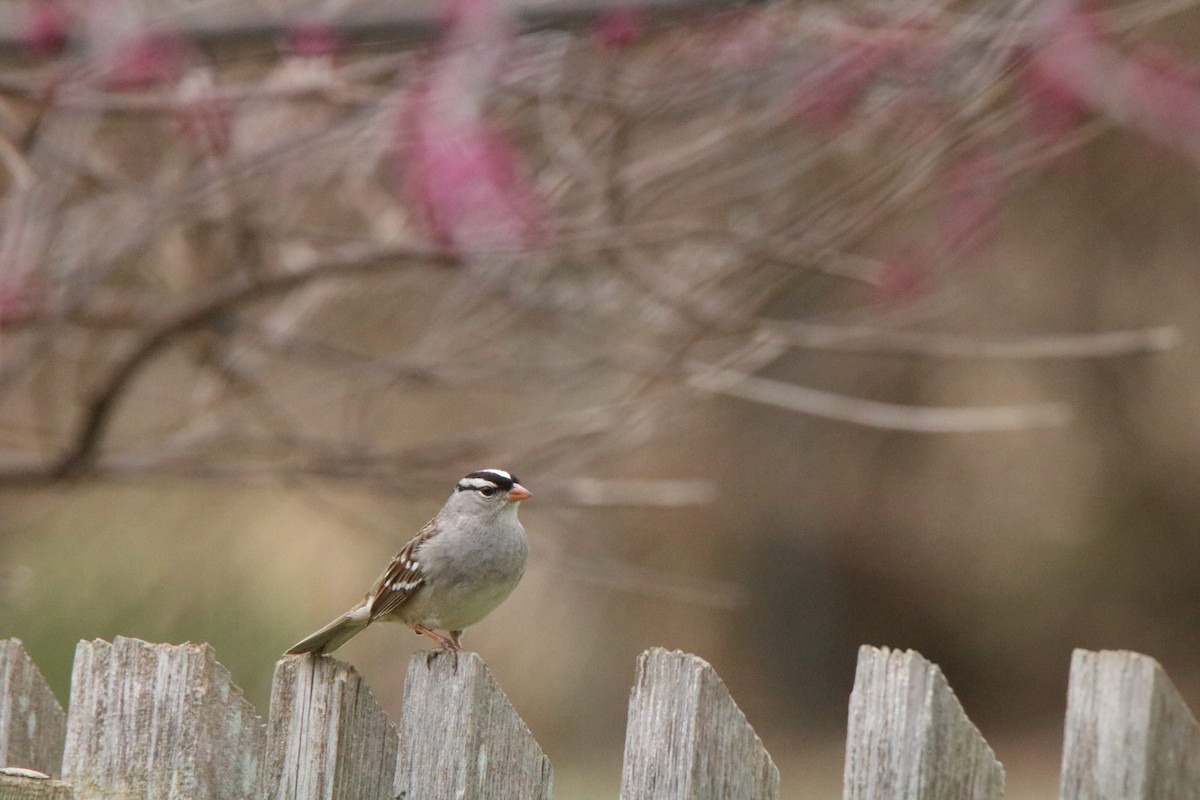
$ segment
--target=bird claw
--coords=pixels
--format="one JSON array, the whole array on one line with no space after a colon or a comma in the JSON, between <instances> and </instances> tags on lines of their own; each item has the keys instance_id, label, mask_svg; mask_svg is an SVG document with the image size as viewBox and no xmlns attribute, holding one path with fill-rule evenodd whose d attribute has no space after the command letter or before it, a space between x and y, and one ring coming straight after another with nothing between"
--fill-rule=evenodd
<instances>
[{"instance_id":1,"label":"bird claw","mask_svg":"<svg viewBox=\"0 0 1200 800\"><path fill-rule=\"evenodd\" d=\"M427 636L438 643L438 647L428 652L426 656L427 669L431 669L433 659L439 654L449 652L454 655L454 673L457 674L459 653L463 650L458 640L462 630L451 630L449 639L422 625L414 625L414 631L419 634Z\"/></svg>"},{"instance_id":2,"label":"bird claw","mask_svg":"<svg viewBox=\"0 0 1200 800\"><path fill-rule=\"evenodd\" d=\"M438 656L444 653L450 653L453 657L453 671L457 676L458 670L460 648L444 644L436 648L426 652L426 656L427 670L431 669L433 660Z\"/></svg>"}]
</instances>

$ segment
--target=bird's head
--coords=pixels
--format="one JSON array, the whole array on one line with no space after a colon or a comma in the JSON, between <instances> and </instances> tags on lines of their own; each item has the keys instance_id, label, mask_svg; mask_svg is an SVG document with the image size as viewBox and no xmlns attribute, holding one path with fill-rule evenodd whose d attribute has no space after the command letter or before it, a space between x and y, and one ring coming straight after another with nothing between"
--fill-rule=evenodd
<instances>
[{"instance_id":1,"label":"bird's head","mask_svg":"<svg viewBox=\"0 0 1200 800\"><path fill-rule=\"evenodd\" d=\"M498 469L485 469L469 473L459 480L448 504L463 512L499 514L505 512L515 513L520 502L530 497L531 493L520 484L515 476L506 471Z\"/></svg>"}]
</instances>

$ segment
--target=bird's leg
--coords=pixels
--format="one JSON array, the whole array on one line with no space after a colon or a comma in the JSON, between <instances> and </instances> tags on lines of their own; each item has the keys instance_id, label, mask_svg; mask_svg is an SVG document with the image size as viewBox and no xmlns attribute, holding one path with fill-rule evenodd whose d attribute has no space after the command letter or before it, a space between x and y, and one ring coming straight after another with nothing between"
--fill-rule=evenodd
<instances>
[{"instance_id":1,"label":"bird's leg","mask_svg":"<svg viewBox=\"0 0 1200 800\"><path fill-rule=\"evenodd\" d=\"M442 653L449 652L454 655L454 670L457 674L458 664L458 655L462 649L459 641L462 631L450 631L450 638L445 637L422 625L418 624L413 626L415 632L420 635L425 635L437 642L439 646L427 653L427 668L429 668L433 658Z\"/></svg>"}]
</instances>

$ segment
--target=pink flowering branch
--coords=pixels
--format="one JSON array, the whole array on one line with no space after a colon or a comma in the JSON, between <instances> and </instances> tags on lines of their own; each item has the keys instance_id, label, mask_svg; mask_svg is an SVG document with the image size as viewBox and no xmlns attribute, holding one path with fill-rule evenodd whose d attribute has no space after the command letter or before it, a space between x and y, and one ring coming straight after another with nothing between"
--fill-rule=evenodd
<instances>
[{"instance_id":1,"label":"pink flowering branch","mask_svg":"<svg viewBox=\"0 0 1200 800\"><path fill-rule=\"evenodd\" d=\"M404 102L398 156L402 177L435 242L458 253L530 247L541 238L544 214L535 192L525 176L521 158L501 127L489 119L485 103L511 50L512 37L508 18L498 0L449 0L443 6L444 35L425 78Z\"/></svg>"},{"instance_id":2,"label":"pink flowering branch","mask_svg":"<svg viewBox=\"0 0 1200 800\"><path fill-rule=\"evenodd\" d=\"M1162 47L1137 47L1127 54L1115 44L1113 35L1103 27L1099 16L1075 0L1053 0L1042 7L1035 19L1039 35L1027 69L1026 85L1036 126L1051 133L1059 133L1076 125L1085 109L1138 131L1152 140L1192 158L1200 158L1200 67Z\"/></svg>"},{"instance_id":3,"label":"pink flowering branch","mask_svg":"<svg viewBox=\"0 0 1200 800\"><path fill-rule=\"evenodd\" d=\"M168 18L144 18L114 0L98 0L30 19L30 67L0 73L0 86L35 110L8 120L0 156L10 177L0 238L0 395L39 409L37 435L16 424L4 433L24 461L0 465L0 483L41 482L165 469L177 474L302 474L385 479L396 458L419 458L401 445L306 415L313 382L365 409L396 383L485 390L518 362L553 393L566 365L603 369L625 399L597 429L571 423L536 441L526 428L509 438L548 460L642 412L651 422L686 386L860 423L930 431L1042 424L1058 406L1020 403L992 410L917 409L818 392L761 376L791 345L775 336L767 309L809 313L799 286L814 272L852 318L915 317L953 275L1002 235L1006 208L1057 152L1068 152L1107 119L1182 153L1195 152L1197 74L1183 54L1142 45L1077 5L1056 0L1031 18L1011 3L914 18L910 7L871 16L774 4L665 20L652 10L616 11L583 32L518 36L518 23L498 0L454 0L440 6L440 36L426 49L379 53L379 39L324 19L300 19L252 56L224 59ZM940 354L958 343L917 341L886 330L879 354ZM445 443L433 458L480 452L482 436ZM1059 339L1055 350L1093 353L1121 343ZM55 61L50 53L65 29L80 44ZM380 275L380 296L357 280ZM546 343L515 355L515 342ZM10 395L35 384L33 400ZM382 319L398 327L375 335Z\"/></svg>"}]
</instances>

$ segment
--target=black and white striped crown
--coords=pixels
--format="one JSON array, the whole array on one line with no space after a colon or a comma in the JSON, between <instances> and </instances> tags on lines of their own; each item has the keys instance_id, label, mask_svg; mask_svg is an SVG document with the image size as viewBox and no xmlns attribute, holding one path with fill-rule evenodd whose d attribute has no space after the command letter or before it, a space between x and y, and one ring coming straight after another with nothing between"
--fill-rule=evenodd
<instances>
[{"instance_id":1,"label":"black and white striped crown","mask_svg":"<svg viewBox=\"0 0 1200 800\"><path fill-rule=\"evenodd\" d=\"M519 482L517 478L504 470L494 469L486 469L470 473L458 481L456 491L475 490L491 487L504 491L509 491Z\"/></svg>"}]
</instances>

